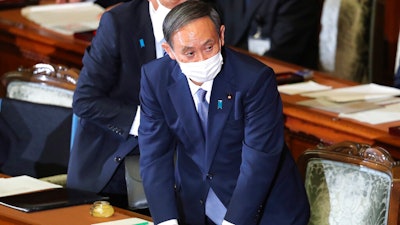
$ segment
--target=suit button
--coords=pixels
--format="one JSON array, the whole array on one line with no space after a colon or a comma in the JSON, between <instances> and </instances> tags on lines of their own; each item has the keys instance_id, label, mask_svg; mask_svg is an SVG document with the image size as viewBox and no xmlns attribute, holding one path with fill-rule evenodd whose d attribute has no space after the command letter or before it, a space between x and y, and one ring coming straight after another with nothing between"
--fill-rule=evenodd
<instances>
[{"instance_id":1,"label":"suit button","mask_svg":"<svg viewBox=\"0 0 400 225\"><path fill-rule=\"evenodd\" d=\"M203 205L204 203L204 201L202 200L200 200L200 204Z\"/></svg>"},{"instance_id":2,"label":"suit button","mask_svg":"<svg viewBox=\"0 0 400 225\"><path fill-rule=\"evenodd\" d=\"M115 157L114 160L115 162L120 163L122 160L122 158L118 156L119 157Z\"/></svg>"},{"instance_id":3,"label":"suit button","mask_svg":"<svg viewBox=\"0 0 400 225\"><path fill-rule=\"evenodd\" d=\"M208 174L206 175L207 179L212 180L213 176L213 174Z\"/></svg>"}]
</instances>

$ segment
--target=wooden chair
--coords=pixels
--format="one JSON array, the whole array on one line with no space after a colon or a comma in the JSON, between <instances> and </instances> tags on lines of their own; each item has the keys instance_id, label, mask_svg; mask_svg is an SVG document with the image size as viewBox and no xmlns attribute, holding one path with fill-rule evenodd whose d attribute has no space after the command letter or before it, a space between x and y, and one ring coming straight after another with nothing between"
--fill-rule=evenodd
<instances>
[{"instance_id":1,"label":"wooden chair","mask_svg":"<svg viewBox=\"0 0 400 225\"><path fill-rule=\"evenodd\" d=\"M300 171L304 177L305 185L311 208L311 214L309 225L341 225L345 224L358 225L394 225L398 224L399 201L400 191L399 186L400 166L399 162L394 161L390 155L385 149L378 147L372 147L366 144L350 142L343 142L327 147L318 147L314 149L308 149L298 158L298 164Z\"/></svg>"},{"instance_id":2,"label":"wooden chair","mask_svg":"<svg viewBox=\"0 0 400 225\"><path fill-rule=\"evenodd\" d=\"M72 106L72 101L73 91L75 90L76 84L79 74L79 70L72 68L68 68L61 65L39 63L30 68L19 68L15 71L11 71L6 73L1 77L1 81L4 87L6 87L6 96L9 98L36 103L61 106L71 108Z\"/></svg>"}]
</instances>

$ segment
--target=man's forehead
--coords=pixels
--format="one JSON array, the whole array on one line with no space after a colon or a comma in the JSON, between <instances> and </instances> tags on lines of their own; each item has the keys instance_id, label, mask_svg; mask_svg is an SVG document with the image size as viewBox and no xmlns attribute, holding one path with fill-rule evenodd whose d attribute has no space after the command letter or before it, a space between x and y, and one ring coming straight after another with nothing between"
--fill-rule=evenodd
<instances>
[{"instance_id":1,"label":"man's forehead","mask_svg":"<svg viewBox=\"0 0 400 225\"><path fill-rule=\"evenodd\" d=\"M213 39L206 39L205 41L197 42L196 45L186 44L181 45L180 48L185 51L195 49L197 47L202 47L214 44L215 42L215 40ZM192 41L191 43L193 43Z\"/></svg>"}]
</instances>

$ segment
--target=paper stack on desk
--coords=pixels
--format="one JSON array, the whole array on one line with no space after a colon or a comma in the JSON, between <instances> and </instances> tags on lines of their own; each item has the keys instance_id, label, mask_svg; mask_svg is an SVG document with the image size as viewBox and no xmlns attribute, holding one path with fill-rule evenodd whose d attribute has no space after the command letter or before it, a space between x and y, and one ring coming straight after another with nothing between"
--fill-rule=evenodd
<instances>
[{"instance_id":1,"label":"paper stack on desk","mask_svg":"<svg viewBox=\"0 0 400 225\"><path fill-rule=\"evenodd\" d=\"M0 197L2 197L20 194L37 191L40 191L48 189L58 188L62 188L62 186L61 185L53 184L48 182L42 181L36 178L31 177L26 175L23 175L14 177L6 178L0 178Z\"/></svg>"},{"instance_id":2,"label":"paper stack on desk","mask_svg":"<svg viewBox=\"0 0 400 225\"><path fill-rule=\"evenodd\" d=\"M313 81L309 80L311 81L307 81L298 83L287 84L281 85L278 86L278 91L281 93L287 94L289 95L293 95L311 92L315 92L329 90L333 88L330 86L322 85Z\"/></svg>"},{"instance_id":3,"label":"paper stack on desk","mask_svg":"<svg viewBox=\"0 0 400 225\"><path fill-rule=\"evenodd\" d=\"M67 35L71 35L82 32L93 31L97 29L99 25L99 16L104 12L104 8L92 2L80 2L76 3L55 4L32 6L25 7L21 10L21 14L26 18L50 30Z\"/></svg>"},{"instance_id":4,"label":"paper stack on desk","mask_svg":"<svg viewBox=\"0 0 400 225\"><path fill-rule=\"evenodd\" d=\"M297 104L337 113L343 118L348 118L372 124L376 124L396 121L400 120L400 98L395 96L400 96L400 89L395 88L371 83L372 84L366 84L348 87L322 91L306 93L300 94L303 96L309 97L313 99L296 102Z\"/></svg>"},{"instance_id":5,"label":"paper stack on desk","mask_svg":"<svg viewBox=\"0 0 400 225\"><path fill-rule=\"evenodd\" d=\"M370 84L366 84L334 89L326 91L315 92L311 93L305 93L301 95L304 96L314 98L324 98L333 102L341 102L345 103L346 102L368 100L381 99L400 95L400 89L395 88L371 83Z\"/></svg>"},{"instance_id":6,"label":"paper stack on desk","mask_svg":"<svg viewBox=\"0 0 400 225\"><path fill-rule=\"evenodd\" d=\"M348 114L343 113L339 114L339 117L352 119L363 122L371 124L378 124L392 122L396 121L400 121L400 103L396 103L396 104L387 105L373 110L370 110L359 112Z\"/></svg>"}]
</instances>

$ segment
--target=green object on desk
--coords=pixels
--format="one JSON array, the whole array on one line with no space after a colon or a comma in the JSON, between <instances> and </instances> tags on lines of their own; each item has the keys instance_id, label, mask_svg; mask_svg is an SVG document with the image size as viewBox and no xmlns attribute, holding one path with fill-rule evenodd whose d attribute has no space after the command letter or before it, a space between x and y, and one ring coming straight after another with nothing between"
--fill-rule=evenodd
<instances>
[{"instance_id":1,"label":"green object on desk","mask_svg":"<svg viewBox=\"0 0 400 225\"><path fill-rule=\"evenodd\" d=\"M142 223L133 224L136 225L148 225L150 223L146 222L142 222Z\"/></svg>"}]
</instances>

